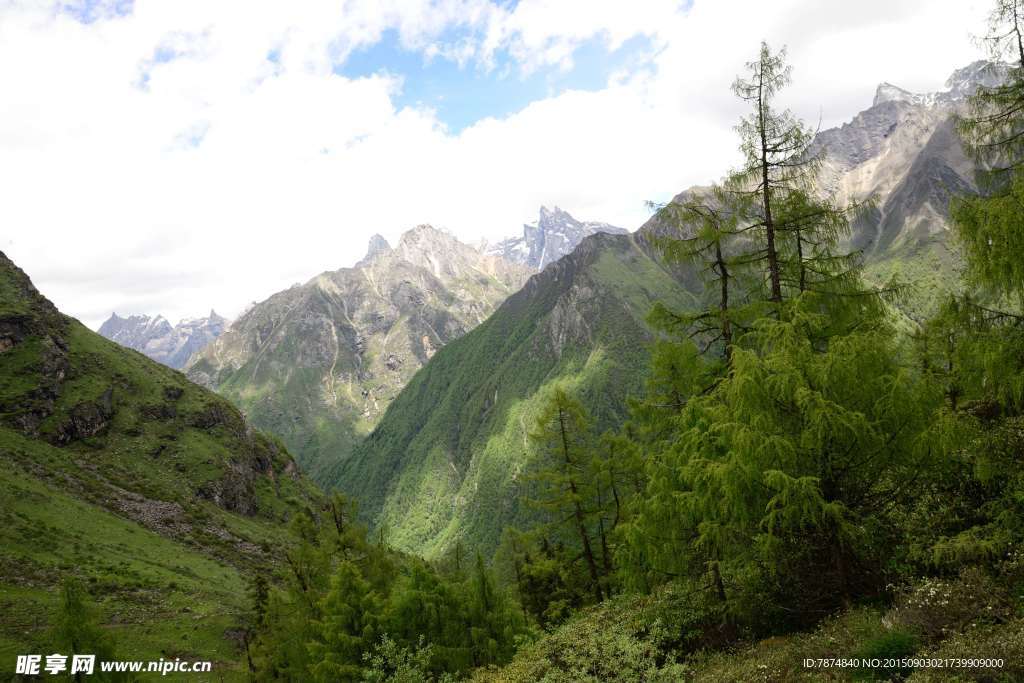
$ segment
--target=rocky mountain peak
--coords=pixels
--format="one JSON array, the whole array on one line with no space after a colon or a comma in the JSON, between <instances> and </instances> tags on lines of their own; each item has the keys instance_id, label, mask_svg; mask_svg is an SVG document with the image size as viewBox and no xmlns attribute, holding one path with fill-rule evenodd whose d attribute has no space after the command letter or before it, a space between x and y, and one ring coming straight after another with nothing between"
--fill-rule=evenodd
<instances>
[{"instance_id":1,"label":"rocky mountain peak","mask_svg":"<svg viewBox=\"0 0 1024 683\"><path fill-rule=\"evenodd\" d=\"M625 234L626 230L605 223L577 221L572 215L557 206L540 206L537 221L524 224L521 237L509 238L491 246L485 246L486 253L499 256L509 261L525 265L539 272L550 263L559 259L574 250L585 237L599 232L618 234Z\"/></svg>"},{"instance_id":2,"label":"rocky mountain peak","mask_svg":"<svg viewBox=\"0 0 1024 683\"><path fill-rule=\"evenodd\" d=\"M174 326L161 315L151 316L143 314L121 317L115 312L98 330L99 334L121 345L138 351L161 363L177 369L182 368L190 356L204 347L219 336L227 326L228 321L211 309L209 316L184 319Z\"/></svg>"},{"instance_id":3,"label":"rocky mountain peak","mask_svg":"<svg viewBox=\"0 0 1024 683\"><path fill-rule=\"evenodd\" d=\"M967 66L954 71L945 84L951 99L963 99L971 95L980 87L993 87L1005 81L1009 67L1006 63L978 60Z\"/></svg>"},{"instance_id":4,"label":"rocky mountain peak","mask_svg":"<svg viewBox=\"0 0 1024 683\"><path fill-rule=\"evenodd\" d=\"M369 239L368 247L365 258L370 259L383 252L390 251L391 247L387 240L381 234L375 234Z\"/></svg>"},{"instance_id":5,"label":"rocky mountain peak","mask_svg":"<svg viewBox=\"0 0 1024 683\"><path fill-rule=\"evenodd\" d=\"M443 230L423 223L406 231L391 248L381 237L372 239L367 257L354 266L322 273L305 284L275 294L240 316L218 340L191 359L185 372L192 380L224 391L243 408L256 425L275 431L296 453L302 466L314 475L348 450L375 425L394 397L437 350L479 324L532 274L526 267L483 253Z\"/></svg>"},{"instance_id":6,"label":"rocky mountain peak","mask_svg":"<svg viewBox=\"0 0 1024 683\"><path fill-rule=\"evenodd\" d=\"M381 234L373 234L369 240L367 250L363 258L356 263L355 267L362 267L368 264L381 255L391 252L392 248L389 242Z\"/></svg>"},{"instance_id":7,"label":"rocky mountain peak","mask_svg":"<svg viewBox=\"0 0 1024 683\"><path fill-rule=\"evenodd\" d=\"M915 103L920 96L887 82L883 82L877 86L872 106L877 106L886 102L906 102Z\"/></svg>"},{"instance_id":8,"label":"rocky mountain peak","mask_svg":"<svg viewBox=\"0 0 1024 683\"><path fill-rule=\"evenodd\" d=\"M914 93L888 82L883 82L877 87L872 106L876 107L887 102L903 102L914 105L931 106L941 106L959 102L974 94L979 87L993 87L1004 81L1009 68L1007 64L982 60L978 60L953 72L945 83L946 91L927 93Z\"/></svg>"},{"instance_id":9,"label":"rocky mountain peak","mask_svg":"<svg viewBox=\"0 0 1024 683\"><path fill-rule=\"evenodd\" d=\"M400 245L404 244L408 245L429 243L450 242L456 241L454 237L446 231L435 227L429 224L420 224L403 233L400 239Z\"/></svg>"}]
</instances>

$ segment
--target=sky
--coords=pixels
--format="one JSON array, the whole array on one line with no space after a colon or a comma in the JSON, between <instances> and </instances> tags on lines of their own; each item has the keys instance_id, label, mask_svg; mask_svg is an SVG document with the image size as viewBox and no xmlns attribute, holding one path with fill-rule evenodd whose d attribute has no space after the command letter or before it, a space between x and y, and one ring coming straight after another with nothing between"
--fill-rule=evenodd
<instances>
[{"instance_id":1,"label":"sky","mask_svg":"<svg viewBox=\"0 0 1024 683\"><path fill-rule=\"evenodd\" d=\"M281 289L359 260L374 232L395 243L404 231L423 222L446 229L468 243L517 235L542 205L558 205L582 220L599 220L635 230L649 216L646 201L664 201L687 187L717 179L738 162L734 124L745 111L728 87L764 41L787 49L795 78L778 102L822 128L839 125L870 105L876 86L884 80L916 92L941 90L951 72L983 56L972 35L981 34L990 0L518 0L0 0L0 246L62 310L95 328L111 314L160 313L173 321L216 311L230 317Z\"/></svg>"}]
</instances>

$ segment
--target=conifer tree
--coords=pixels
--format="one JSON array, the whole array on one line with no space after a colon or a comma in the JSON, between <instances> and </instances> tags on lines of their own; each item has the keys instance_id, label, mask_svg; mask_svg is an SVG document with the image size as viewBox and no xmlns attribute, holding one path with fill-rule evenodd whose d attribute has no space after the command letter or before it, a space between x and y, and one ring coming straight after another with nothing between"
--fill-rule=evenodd
<instances>
[{"instance_id":1,"label":"conifer tree","mask_svg":"<svg viewBox=\"0 0 1024 683\"><path fill-rule=\"evenodd\" d=\"M378 628L380 606L378 597L355 565L348 561L341 561L330 580L330 588L321 602L321 617L316 624L317 637L308 645L314 662L310 670L319 681L358 681L361 677L364 654L370 652L379 635Z\"/></svg>"},{"instance_id":2,"label":"conifer tree","mask_svg":"<svg viewBox=\"0 0 1024 683\"><path fill-rule=\"evenodd\" d=\"M735 337L742 331L736 328L742 324L740 316L745 310L738 302L742 292L737 283L741 269L747 267L754 257L737 252L737 215L734 197L716 185L707 192L680 202L672 202L658 209L658 219L674 228L674 236L661 238L656 242L668 262L698 264L704 276L705 296L709 298L705 309L694 312L681 313L670 310L660 303L655 306L649 319L657 329L683 335L698 341L706 352L714 347L728 366Z\"/></svg>"},{"instance_id":3,"label":"conifer tree","mask_svg":"<svg viewBox=\"0 0 1024 683\"><path fill-rule=\"evenodd\" d=\"M478 666L505 661L511 657L515 649L515 636L523 632L523 625L519 613L508 600L504 592L497 587L481 556L477 554L473 572L469 582L470 596L468 602L468 631L473 650L473 665Z\"/></svg>"},{"instance_id":4,"label":"conifer tree","mask_svg":"<svg viewBox=\"0 0 1024 683\"><path fill-rule=\"evenodd\" d=\"M954 227L966 258L969 290L965 295L951 297L937 315L924 326L916 338L923 372L942 386L946 397L948 431L958 442L945 476L934 483L943 498L958 502L928 513L928 526L921 525L922 553L928 562L947 567L968 563L988 562L1024 541L1022 532L1024 477L1015 454L1020 452L1021 417L1024 413L1024 211L1024 43L1024 8L1018 0L995 0L985 40L995 61L1001 62L990 67L1001 80L994 85L980 87L970 99L966 113L957 122L964 146L981 168L979 195L955 197L951 206Z\"/></svg>"},{"instance_id":5,"label":"conifer tree","mask_svg":"<svg viewBox=\"0 0 1024 683\"><path fill-rule=\"evenodd\" d=\"M825 351L819 351L811 341L826 322L822 315L797 308L788 321L760 320L735 355L733 372L710 393L688 401L674 447L651 460L648 487L640 501L632 542L641 544L654 569L670 576L691 576L695 568L708 579L706 584L723 602L757 582L763 592L769 585L783 586L789 609L804 616L828 604L799 604L790 591L801 585L808 596L853 596L877 589L867 568L879 562L886 549L877 547L872 532L885 536L885 513L899 502L919 468L928 467L935 452L922 446L938 398L928 385L913 381L896 362L892 333L880 327L833 338Z\"/></svg>"},{"instance_id":6,"label":"conifer tree","mask_svg":"<svg viewBox=\"0 0 1024 683\"><path fill-rule=\"evenodd\" d=\"M982 168L980 195L954 198L951 208L955 226L967 258L968 272L974 283L996 297L1012 297L1019 311L1024 303L1019 299L1024 289L1024 263L1018 256L1024 248L1024 213L1021 208L1024 197L1024 112L1024 50L1020 36L1024 30L1024 11L1019 0L997 0L990 16L989 30L985 40L995 61L1008 57L1011 61L1001 82L991 87L981 86L970 99L967 113L957 120L958 130L967 150ZM1000 65L992 65L991 69L1000 70Z\"/></svg>"},{"instance_id":7,"label":"conifer tree","mask_svg":"<svg viewBox=\"0 0 1024 683\"><path fill-rule=\"evenodd\" d=\"M787 608L797 621L826 607L835 595L846 599L878 588L877 575L868 570L886 555L864 534L866 528L884 528L885 511L899 503L911 474L933 451L917 447L936 403L929 384L910 381L896 362L893 331L885 324L880 293L861 284L859 255L839 252L858 205L839 206L816 187L821 162L810 131L788 111L776 112L771 102L791 78L784 51L776 54L763 44L759 59L749 64L750 78L736 80L734 91L755 109L738 127L745 164L699 202L684 202L672 213L684 237L666 252L704 263L708 291L715 291L718 303L690 317L673 316L700 337L726 341L719 360L698 347L679 342L663 344L650 388L671 388L676 411L655 412L649 400L632 414L649 437L646 484L622 533L626 542L622 558L635 586L660 576L686 580L709 592L732 615L751 605L747 591ZM807 600L794 598L803 585Z\"/></svg>"},{"instance_id":8,"label":"conifer tree","mask_svg":"<svg viewBox=\"0 0 1024 683\"><path fill-rule=\"evenodd\" d=\"M777 94L791 82L792 69L786 62L786 49L775 53L763 42L758 59L747 64L749 77L735 79L733 93L750 104L754 112L742 118L737 128L744 164L729 175L720 194L732 195L724 205L733 219L729 232L739 238L743 255L734 258L746 265L761 264L766 300L777 306L785 300L811 291L818 294L819 305L852 309L855 317L860 316L860 308L877 306L879 293L865 288L860 278L860 253L839 253L838 249L850 229L850 220L871 205L871 200L839 205L818 187L823 150L814 144L814 132L789 110L778 111L772 106ZM844 318L836 309L829 313L840 322ZM822 333L833 333L828 327Z\"/></svg>"},{"instance_id":9,"label":"conifer tree","mask_svg":"<svg viewBox=\"0 0 1024 683\"><path fill-rule=\"evenodd\" d=\"M430 644L432 657L443 670L459 670L468 668L472 663L471 647L465 636L465 607L459 596L455 585L433 572L425 563L416 562L393 585L387 601L384 625L389 636L398 642L414 646L422 639Z\"/></svg>"},{"instance_id":10,"label":"conifer tree","mask_svg":"<svg viewBox=\"0 0 1024 683\"><path fill-rule=\"evenodd\" d=\"M591 519L594 490L592 482L587 475L590 452L589 424L583 406L561 387L556 387L542 408L530 437L537 446L542 465L535 477L539 485L541 495L533 502L554 515L556 526L565 525L578 542L582 558L585 563L590 581L590 589L598 603L603 599L602 574L595 549Z\"/></svg>"},{"instance_id":11,"label":"conifer tree","mask_svg":"<svg viewBox=\"0 0 1024 683\"><path fill-rule=\"evenodd\" d=\"M762 43L758 59L747 64L748 78L737 77L733 85L733 93L751 105L753 112L742 118L737 128L740 138L740 149L744 159L743 166L730 176L727 187L737 198L745 203L747 216L738 229L744 233L753 233L766 267L767 299L780 305L784 299L782 245L784 225L779 222L779 203L790 190L805 188L814 179L818 164L817 158L809 154L813 134L788 111L776 112L772 104L779 91L790 83L792 69L785 61L786 51L772 53L767 43Z\"/></svg>"}]
</instances>

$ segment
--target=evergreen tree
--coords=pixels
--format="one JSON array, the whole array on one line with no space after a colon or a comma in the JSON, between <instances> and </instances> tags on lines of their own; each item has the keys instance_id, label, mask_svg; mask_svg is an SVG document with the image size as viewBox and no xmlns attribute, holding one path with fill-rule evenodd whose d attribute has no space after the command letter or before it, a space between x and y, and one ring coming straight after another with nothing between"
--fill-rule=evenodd
<instances>
[{"instance_id":1,"label":"evergreen tree","mask_svg":"<svg viewBox=\"0 0 1024 683\"><path fill-rule=\"evenodd\" d=\"M709 191L679 202L673 202L659 208L658 219L673 228L674 236L658 238L657 243L667 261L677 263L697 263L702 269L707 305L701 310L690 313L676 313L657 303L649 319L655 328L699 340L705 352L717 347L724 362L728 366L735 336L739 334L745 308L736 304L743 291L736 285L740 272L754 257L738 252L737 212L733 196L716 185Z\"/></svg>"},{"instance_id":2,"label":"evergreen tree","mask_svg":"<svg viewBox=\"0 0 1024 683\"><path fill-rule=\"evenodd\" d=\"M518 611L509 601L505 593L496 586L490 573L484 565L482 557L478 553L469 584L468 615L467 621L469 640L473 649L473 665L478 666L506 661L515 653L516 636L522 634L524 626Z\"/></svg>"},{"instance_id":3,"label":"evergreen tree","mask_svg":"<svg viewBox=\"0 0 1024 683\"><path fill-rule=\"evenodd\" d=\"M1021 40L1022 27L1022 8L1019 0L997 0L990 16L989 30L985 40L994 59L1010 58L1011 62L1001 83L991 87L981 87L969 100L968 112L957 120L958 128L966 149L983 169L980 175L982 193L978 196L958 197L953 200L951 209L958 235L965 251L969 274L975 284L996 297L1014 297L1018 309L1022 304L1020 297L1024 287L1024 264L1018 256L1024 248L1024 213L1021 209L1024 191L1021 163L1024 159L1024 51Z\"/></svg>"},{"instance_id":4,"label":"evergreen tree","mask_svg":"<svg viewBox=\"0 0 1024 683\"><path fill-rule=\"evenodd\" d=\"M435 573L424 563L416 562L395 583L388 598L384 623L389 636L400 644L417 645L420 639L430 644L432 660L441 670L452 671L467 669L473 663L470 643L466 642L465 625L466 617L464 604L455 585Z\"/></svg>"},{"instance_id":5,"label":"evergreen tree","mask_svg":"<svg viewBox=\"0 0 1024 683\"><path fill-rule=\"evenodd\" d=\"M339 564L330 581L330 589L321 601L321 617L316 624L316 637L308 646L314 662L310 670L319 681L356 681L361 678L364 654L370 652L377 639L380 614L380 601L357 567L347 560Z\"/></svg>"},{"instance_id":6,"label":"evergreen tree","mask_svg":"<svg viewBox=\"0 0 1024 683\"><path fill-rule=\"evenodd\" d=\"M537 446L542 465L535 477L539 485L539 496L534 503L551 514L555 518L554 526L566 526L577 542L589 576L591 592L598 602L603 599L602 573L594 546L594 536L591 522L595 491L593 483L588 476L588 464L591 458L590 449L589 422L583 406L562 387L556 387L542 408L530 437Z\"/></svg>"},{"instance_id":7,"label":"evergreen tree","mask_svg":"<svg viewBox=\"0 0 1024 683\"><path fill-rule=\"evenodd\" d=\"M631 537L658 572L703 582L723 601L732 600L736 591L776 592L776 601L804 618L820 609L827 609L829 596L850 598L879 589L879 568L886 556L887 514L898 508L910 482L935 454L924 438L938 400L927 384L916 382L898 365L893 333L881 325L832 339L825 351L817 350L813 340L827 322L822 315L795 307L788 321L760 320L735 353L733 372L709 393L689 400L674 447L651 458L647 490L641 499ZM750 607L750 601L735 601L735 608ZM797 586L808 599L801 605Z\"/></svg>"},{"instance_id":8,"label":"evergreen tree","mask_svg":"<svg viewBox=\"0 0 1024 683\"><path fill-rule=\"evenodd\" d=\"M779 91L791 82L791 67L785 62L786 52L772 53L767 43L762 43L758 59L747 64L749 78L738 77L732 87L737 96L751 105L753 112L742 118L737 128L740 138L740 148L744 158L743 166L730 176L726 187L743 203L746 215L738 230L753 236L765 265L768 299L777 305L783 301L783 231L786 227L780 220L778 205L792 189L805 189L814 179L819 161L809 152L813 134L788 111L776 112L772 104Z\"/></svg>"},{"instance_id":9,"label":"evergreen tree","mask_svg":"<svg viewBox=\"0 0 1024 683\"><path fill-rule=\"evenodd\" d=\"M737 128L744 162L740 168L731 173L719 195L731 195L724 204L730 217L729 234L739 237L742 254L734 257L740 264L760 266L764 291L763 299L775 305L806 292L818 293L818 306L829 306L836 325L822 327L821 334L833 334L856 322L865 307L879 307L878 292L865 289L860 278L860 256L857 252L840 254L838 248L849 233L851 218L869 207L872 201L838 205L817 186L821 170L822 150L814 145L814 132L788 110L778 111L772 105L779 91L790 83L792 70L786 62L786 49L774 54L764 42L758 59L747 64L749 78L738 78L733 85L734 93L752 106L754 112L742 118ZM852 309L852 324L840 309Z\"/></svg>"},{"instance_id":10,"label":"evergreen tree","mask_svg":"<svg viewBox=\"0 0 1024 683\"><path fill-rule=\"evenodd\" d=\"M1024 49L1021 2L1014 0L997 0L991 13L986 42L995 60L1010 59L1010 64L991 67L1006 74L998 85L978 88L957 126L965 147L980 166L980 195L953 198L951 209L954 226L966 259L969 290L965 295L952 297L916 336L921 370L943 387L947 406L946 429L959 443L941 479L934 480L935 500L951 501L934 509L921 509L916 518L921 560L943 567L991 561L1024 540L1021 528L1024 517L1024 480L1019 463L1021 423L1024 412L1024 211Z\"/></svg>"}]
</instances>

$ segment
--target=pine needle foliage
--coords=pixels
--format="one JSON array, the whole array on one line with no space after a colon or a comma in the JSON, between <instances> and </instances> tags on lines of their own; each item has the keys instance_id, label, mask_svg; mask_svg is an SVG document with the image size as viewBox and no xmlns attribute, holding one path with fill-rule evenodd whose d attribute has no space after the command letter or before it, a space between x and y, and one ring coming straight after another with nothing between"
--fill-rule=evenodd
<instances>
[{"instance_id":1,"label":"pine needle foliage","mask_svg":"<svg viewBox=\"0 0 1024 683\"><path fill-rule=\"evenodd\" d=\"M528 632L520 610L504 589L496 585L489 571L479 560L470 576L459 571L444 573L419 558L404 556L368 539L366 527L357 522L354 505L337 493L318 512L299 515L292 522L300 543L287 551L287 572L270 591L251 651L257 680L292 680L355 681L378 676L386 669L427 671L428 678L445 672L460 673L475 667L505 662L512 657L516 641Z\"/></svg>"}]
</instances>

